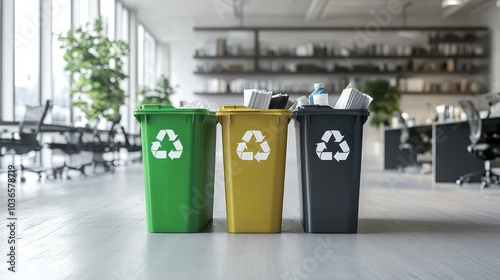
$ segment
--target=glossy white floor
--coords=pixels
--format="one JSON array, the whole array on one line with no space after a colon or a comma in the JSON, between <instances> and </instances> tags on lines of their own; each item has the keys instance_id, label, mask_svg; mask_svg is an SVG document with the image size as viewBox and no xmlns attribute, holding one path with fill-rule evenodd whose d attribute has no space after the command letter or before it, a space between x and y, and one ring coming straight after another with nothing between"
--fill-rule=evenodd
<instances>
[{"instance_id":1,"label":"glossy white floor","mask_svg":"<svg viewBox=\"0 0 500 280\"><path fill-rule=\"evenodd\" d=\"M500 272L500 189L480 190L477 184L460 189L451 184L432 187L430 175L402 175L392 172L381 172L382 163L372 158L364 158L360 206L359 234L350 235L319 235L303 233L299 222L298 193L295 181L295 162L288 161L284 208L283 233L270 235L226 234L225 206L221 173L219 169L215 199L214 224L199 234L147 234L141 166L120 167L114 175L103 175L69 181L49 181L38 185L31 176L27 184L20 186L18 212L19 217L17 278L6 271L7 226L0 226L0 244L1 254L0 279L125 279L498 279ZM5 177L3 173L0 197L0 208L6 225L6 198ZM216 167L222 168L220 160Z\"/></svg>"}]
</instances>

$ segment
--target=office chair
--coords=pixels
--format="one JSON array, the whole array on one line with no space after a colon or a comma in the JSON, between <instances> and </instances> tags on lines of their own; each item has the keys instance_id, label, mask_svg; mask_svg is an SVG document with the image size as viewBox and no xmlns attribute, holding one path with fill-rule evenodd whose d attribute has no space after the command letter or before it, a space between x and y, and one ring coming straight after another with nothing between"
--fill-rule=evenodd
<instances>
[{"instance_id":1,"label":"office chair","mask_svg":"<svg viewBox=\"0 0 500 280\"><path fill-rule=\"evenodd\" d=\"M470 131L469 136L471 143L467 148L471 155L480 159L484 160L484 170L470 173L459 177L456 183L461 186L465 182L470 182L472 177L480 177L481 181L481 188L486 188L493 182L500 186L500 174L492 174L490 162L500 156L500 137L496 134L499 132L495 130L488 132L484 127L478 111L474 105L470 100L461 100L459 103L467 116Z\"/></svg>"},{"instance_id":2,"label":"office chair","mask_svg":"<svg viewBox=\"0 0 500 280\"><path fill-rule=\"evenodd\" d=\"M62 178L64 172L66 171L66 179L71 179L68 173L69 169L70 170L80 171L80 176L85 177L86 175L85 168L92 165L92 162L82 164L75 166L69 165L67 161L68 157L75 156L88 149L85 148L87 144L83 142L84 128L75 128L71 131L65 132L66 143L49 143L48 145L49 149L54 150L58 150L62 151L65 155L65 159L63 165L58 167L53 168L53 175L54 179L58 177Z\"/></svg>"},{"instance_id":3,"label":"office chair","mask_svg":"<svg viewBox=\"0 0 500 280\"><path fill-rule=\"evenodd\" d=\"M423 155L429 152L432 148L431 139L424 140L423 137L420 133L412 133L411 129L409 128L405 119L403 118L401 113L399 113L398 116L401 127L400 143L399 148L401 151L408 150L410 158L409 166L416 167L418 171L421 171L424 163L431 163L431 161L424 159ZM397 169L401 172L405 172L405 165L401 164Z\"/></svg>"},{"instance_id":4,"label":"office chair","mask_svg":"<svg viewBox=\"0 0 500 280\"><path fill-rule=\"evenodd\" d=\"M116 131L115 129L118 124L113 122L110 129L106 131L98 131L97 126L94 128L93 137L94 141L91 145L91 149L90 150L93 154L94 173L97 166L101 166L104 168L104 172L109 172L113 173L117 163L114 157L114 152L119 152L122 143L115 143L114 138ZM106 153L113 153L113 160L104 160L102 156ZM95 156L99 154L99 158Z\"/></svg>"},{"instance_id":5,"label":"office chair","mask_svg":"<svg viewBox=\"0 0 500 280\"><path fill-rule=\"evenodd\" d=\"M46 170L38 168L27 168L22 164L23 157L22 156L31 152L39 152L42 147L37 138L44 120L49 110L52 106L52 103L49 99L44 106L30 106L26 105L26 111L23 119L20 124L18 133L12 134L12 138L0 138L0 146L5 147L7 151L13 151L13 159L17 154L21 159L20 168L21 182L25 182L24 172L26 171L36 173L41 181L42 174L46 172Z\"/></svg>"},{"instance_id":6,"label":"office chair","mask_svg":"<svg viewBox=\"0 0 500 280\"><path fill-rule=\"evenodd\" d=\"M141 154L136 158L128 159L126 163L131 162L131 163L140 162L142 161L142 147L140 137L140 135L137 135L127 134L123 126L121 126L121 130L124 136L124 141L125 143L120 147L127 150L128 155L135 152L139 152Z\"/></svg>"}]
</instances>

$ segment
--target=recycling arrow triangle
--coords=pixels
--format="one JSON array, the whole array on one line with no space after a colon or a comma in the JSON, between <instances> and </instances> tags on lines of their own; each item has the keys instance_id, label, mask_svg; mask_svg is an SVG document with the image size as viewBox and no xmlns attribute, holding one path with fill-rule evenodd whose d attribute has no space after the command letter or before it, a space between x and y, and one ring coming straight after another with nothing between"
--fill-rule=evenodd
<instances>
[{"instance_id":1,"label":"recycling arrow triangle","mask_svg":"<svg viewBox=\"0 0 500 280\"><path fill-rule=\"evenodd\" d=\"M267 160L271 151L269 144L260 130L247 130L242 137L242 142L237 143L236 153L240 159L246 161L250 161L255 160L259 162ZM247 151L248 147L247 145L252 139L253 137L256 143L259 143L261 150L256 152Z\"/></svg>"},{"instance_id":2,"label":"recycling arrow triangle","mask_svg":"<svg viewBox=\"0 0 500 280\"><path fill-rule=\"evenodd\" d=\"M151 147L151 151L153 155L156 159L165 159L170 158L171 160L178 159L182 156L183 148L181 141L177 139L178 135L174 131L170 129L163 129L158 132L156 137L157 141L152 142ZM170 151L165 150L161 150L162 146L161 144L166 138L169 142L173 142L174 149Z\"/></svg>"},{"instance_id":3,"label":"recycling arrow triangle","mask_svg":"<svg viewBox=\"0 0 500 280\"><path fill-rule=\"evenodd\" d=\"M347 160L350 152L350 149L344 137L339 130L326 130L321 138L322 142L316 143L316 153L320 160L330 161L334 159L338 162ZM330 142L339 143L340 151L337 151L334 155L331 151L327 151L328 148L326 144ZM330 140L333 139L333 141Z\"/></svg>"}]
</instances>

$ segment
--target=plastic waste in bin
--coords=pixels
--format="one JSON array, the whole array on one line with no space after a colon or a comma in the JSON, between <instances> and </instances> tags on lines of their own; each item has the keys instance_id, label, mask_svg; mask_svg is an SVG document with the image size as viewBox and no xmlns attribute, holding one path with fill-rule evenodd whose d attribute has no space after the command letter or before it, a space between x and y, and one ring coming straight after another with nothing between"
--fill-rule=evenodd
<instances>
[{"instance_id":1,"label":"plastic waste in bin","mask_svg":"<svg viewBox=\"0 0 500 280\"><path fill-rule=\"evenodd\" d=\"M177 108L172 106L162 105L143 105L133 113L141 126L147 222L148 232L198 232L212 220L213 212L214 171L215 155L215 138L217 121L215 114L205 109Z\"/></svg>"},{"instance_id":2,"label":"plastic waste in bin","mask_svg":"<svg viewBox=\"0 0 500 280\"><path fill-rule=\"evenodd\" d=\"M354 110L339 110L326 106L309 105L300 107L293 112L297 141L297 159L299 167L299 187L301 194L301 218L305 232L314 233L356 233L358 224L359 193L362 147L363 125L370 114L366 109Z\"/></svg>"},{"instance_id":3,"label":"plastic waste in bin","mask_svg":"<svg viewBox=\"0 0 500 280\"><path fill-rule=\"evenodd\" d=\"M243 106L223 106L216 114L222 126L226 202L227 222L227 230L231 233L281 233L284 179L288 124L292 113L288 110L274 109L253 109Z\"/></svg>"}]
</instances>

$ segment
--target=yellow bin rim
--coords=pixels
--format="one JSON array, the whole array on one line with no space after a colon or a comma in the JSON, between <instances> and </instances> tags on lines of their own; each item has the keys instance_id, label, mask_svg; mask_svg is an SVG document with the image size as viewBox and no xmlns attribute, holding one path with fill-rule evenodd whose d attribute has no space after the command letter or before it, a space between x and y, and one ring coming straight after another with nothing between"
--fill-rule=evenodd
<instances>
[{"instance_id":1,"label":"yellow bin rim","mask_svg":"<svg viewBox=\"0 0 500 280\"><path fill-rule=\"evenodd\" d=\"M286 109L255 109L240 105L223 105L221 108L216 111L216 115L219 116L223 116L237 114L250 114L257 113L261 114L282 115L288 115L290 118L292 113L290 110Z\"/></svg>"}]
</instances>

